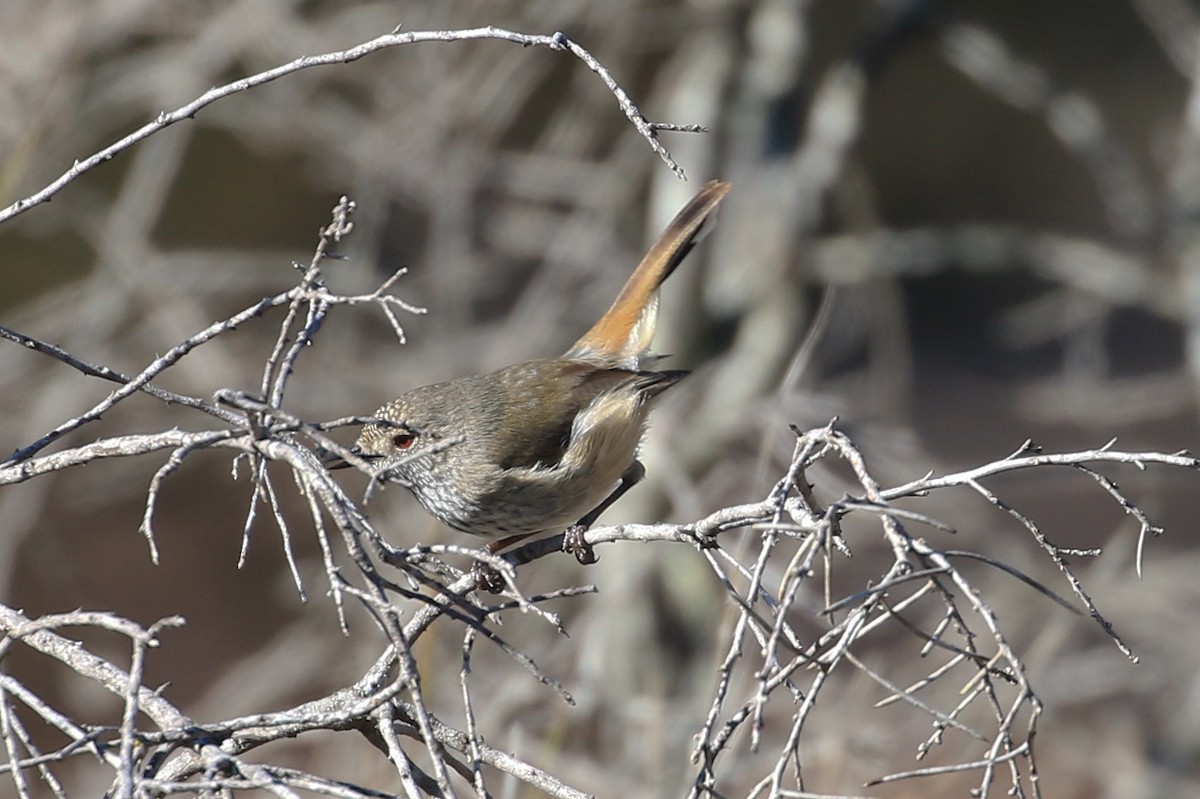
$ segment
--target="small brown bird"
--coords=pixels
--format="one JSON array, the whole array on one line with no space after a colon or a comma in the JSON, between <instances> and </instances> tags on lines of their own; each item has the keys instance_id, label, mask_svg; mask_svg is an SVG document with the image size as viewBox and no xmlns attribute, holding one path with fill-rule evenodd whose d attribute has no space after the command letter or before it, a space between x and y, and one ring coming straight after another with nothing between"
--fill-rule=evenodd
<instances>
[{"instance_id":1,"label":"small brown bird","mask_svg":"<svg viewBox=\"0 0 1200 799\"><path fill-rule=\"evenodd\" d=\"M531 534L568 528L564 546L584 564L595 560L582 535L601 513L644 476L644 468L636 457L653 401L688 372L644 370L657 358L648 352L656 325L659 287L709 229L714 211L731 186L712 180L674 218L635 270L608 311L562 357L525 361L495 371L413 389L379 408L375 416L381 423L366 425L351 452L376 463L378 473L407 486L430 514L456 530L500 540L488 545L493 552Z\"/></svg>"}]
</instances>

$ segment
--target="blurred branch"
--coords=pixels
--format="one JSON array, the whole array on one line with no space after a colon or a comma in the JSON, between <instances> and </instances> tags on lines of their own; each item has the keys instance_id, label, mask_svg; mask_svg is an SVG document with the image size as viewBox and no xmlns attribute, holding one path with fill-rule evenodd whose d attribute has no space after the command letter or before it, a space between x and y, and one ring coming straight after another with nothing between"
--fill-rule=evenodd
<instances>
[{"instance_id":1,"label":"blurred branch","mask_svg":"<svg viewBox=\"0 0 1200 799\"><path fill-rule=\"evenodd\" d=\"M951 65L1005 102L1023 110L1043 114L1047 127L1093 176L1099 199L1105 203L1110 224L1123 237L1137 239L1149 233L1153 224L1151 194L1136 167L1136 162L1129 150L1112 132L1100 108L1092 99L1077 91L1055 91L1046 70L1036 63L1019 59L1010 53L1003 40L989 29L975 25L959 24L948 27L942 38L943 55Z\"/></svg>"}]
</instances>

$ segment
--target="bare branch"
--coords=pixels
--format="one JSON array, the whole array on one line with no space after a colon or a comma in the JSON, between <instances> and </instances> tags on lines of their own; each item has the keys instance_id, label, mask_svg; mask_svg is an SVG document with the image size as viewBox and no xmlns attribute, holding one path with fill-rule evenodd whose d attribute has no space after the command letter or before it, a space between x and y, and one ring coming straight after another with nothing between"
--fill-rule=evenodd
<instances>
[{"instance_id":1,"label":"bare branch","mask_svg":"<svg viewBox=\"0 0 1200 799\"><path fill-rule=\"evenodd\" d=\"M510 42L526 47L534 46L571 52L599 75L616 97L623 111L655 151L680 179L685 179L684 173L658 141L655 131L606 69L586 50L560 33L549 35L530 35L489 26L475 29L451 31L392 32L347 49L298 58L286 64L213 88L173 111L160 113L156 119L85 159L78 160L63 174L43 189L16 202L0 211L0 224L50 199L75 179L164 129L179 122L191 119L208 105L231 95L246 91L305 69L352 62L379 51L398 46L422 42L459 42L471 40L488 39Z\"/></svg>"}]
</instances>

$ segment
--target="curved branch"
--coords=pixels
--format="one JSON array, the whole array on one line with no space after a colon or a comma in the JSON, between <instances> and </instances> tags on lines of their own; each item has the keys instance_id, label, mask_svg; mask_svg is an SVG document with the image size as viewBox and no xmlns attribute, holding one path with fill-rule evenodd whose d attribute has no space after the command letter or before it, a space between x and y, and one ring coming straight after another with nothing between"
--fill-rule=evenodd
<instances>
[{"instance_id":1,"label":"curved branch","mask_svg":"<svg viewBox=\"0 0 1200 799\"><path fill-rule=\"evenodd\" d=\"M611 75L588 51L562 34L542 35L524 34L492 26L472 29L401 32L397 30L347 49L298 58L288 63L214 88L174 110L162 112L153 120L105 148L82 160L78 160L65 172L41 190L17 201L0 211L0 224L50 199L77 178L165 128L193 117L204 108L219 100L309 68L352 62L385 49L420 42L456 42L481 39L492 39L514 43L526 47L534 46L569 52L582 61L605 82L626 115L659 156L681 180L687 180L684 171L657 139L656 129L666 129L648 122ZM680 126L683 131L700 130L700 127Z\"/></svg>"}]
</instances>

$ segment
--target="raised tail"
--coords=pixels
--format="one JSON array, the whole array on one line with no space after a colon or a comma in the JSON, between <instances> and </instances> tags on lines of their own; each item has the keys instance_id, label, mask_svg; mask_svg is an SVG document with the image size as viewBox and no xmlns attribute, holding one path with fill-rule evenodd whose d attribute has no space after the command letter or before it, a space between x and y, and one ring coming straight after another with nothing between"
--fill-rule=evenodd
<instances>
[{"instance_id":1,"label":"raised tail","mask_svg":"<svg viewBox=\"0 0 1200 799\"><path fill-rule=\"evenodd\" d=\"M658 288L693 248L711 230L714 211L732 185L726 182L710 181L682 208L647 252L607 312L566 352L564 357L598 361L614 366L636 369L642 356L649 350L656 324L658 304Z\"/></svg>"}]
</instances>

